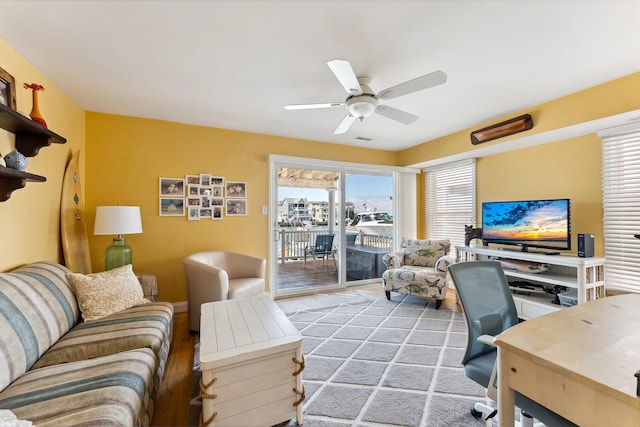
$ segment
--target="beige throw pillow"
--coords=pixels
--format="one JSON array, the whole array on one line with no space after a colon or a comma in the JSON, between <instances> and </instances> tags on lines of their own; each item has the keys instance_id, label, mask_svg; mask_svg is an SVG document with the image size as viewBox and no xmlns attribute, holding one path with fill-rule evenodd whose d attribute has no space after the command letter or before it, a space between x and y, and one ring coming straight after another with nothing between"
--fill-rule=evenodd
<instances>
[{"instance_id":1,"label":"beige throw pillow","mask_svg":"<svg viewBox=\"0 0 640 427\"><path fill-rule=\"evenodd\" d=\"M131 307L135 305L150 303L144 296L141 285L132 270L131 264L103 272L85 275L77 273L69 273L68 277L75 291L84 321L95 320Z\"/></svg>"}]
</instances>

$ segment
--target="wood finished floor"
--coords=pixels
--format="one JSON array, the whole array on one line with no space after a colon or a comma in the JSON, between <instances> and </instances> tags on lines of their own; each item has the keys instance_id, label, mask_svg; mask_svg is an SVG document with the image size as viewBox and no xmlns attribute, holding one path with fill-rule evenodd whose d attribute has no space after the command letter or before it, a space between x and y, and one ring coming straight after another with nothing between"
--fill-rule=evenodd
<instances>
[{"instance_id":1,"label":"wood finished floor","mask_svg":"<svg viewBox=\"0 0 640 427\"><path fill-rule=\"evenodd\" d=\"M163 379L158 392L151 424L153 426L188 426L188 413L191 390L191 379L193 363L195 336L189 329L188 312L174 313L174 333L171 348L167 361Z\"/></svg>"},{"instance_id":2,"label":"wood finished floor","mask_svg":"<svg viewBox=\"0 0 640 427\"><path fill-rule=\"evenodd\" d=\"M191 379L195 340L194 334L189 330L187 312L183 312L174 314L174 334L170 352L167 362L163 380L159 390L155 405L151 426L188 426L188 412L191 390ZM454 311L461 312L461 308L456 302L455 291L450 288L442 306ZM382 290L380 285L368 285L364 288Z\"/></svg>"},{"instance_id":3,"label":"wood finished floor","mask_svg":"<svg viewBox=\"0 0 640 427\"><path fill-rule=\"evenodd\" d=\"M329 284L338 285L338 274L334 269L334 265L332 261L326 262L323 268L321 260L315 260L316 264L317 272L314 271L312 262L308 262L305 269L304 262L300 260L296 261L294 260L278 264L278 285L280 290L287 290L296 289L301 291L310 290L316 287Z\"/></svg>"}]
</instances>

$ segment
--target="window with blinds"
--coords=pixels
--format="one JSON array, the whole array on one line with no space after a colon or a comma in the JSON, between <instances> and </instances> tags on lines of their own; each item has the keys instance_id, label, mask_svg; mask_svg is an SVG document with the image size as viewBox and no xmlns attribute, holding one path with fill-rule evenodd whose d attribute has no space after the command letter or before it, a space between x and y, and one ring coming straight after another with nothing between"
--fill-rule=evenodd
<instances>
[{"instance_id":1,"label":"window with blinds","mask_svg":"<svg viewBox=\"0 0 640 427\"><path fill-rule=\"evenodd\" d=\"M470 159L425 169L425 211L427 238L432 239L449 239L453 245L464 245L464 225L476 225L476 202L475 198L476 188L475 159Z\"/></svg>"},{"instance_id":2,"label":"window with blinds","mask_svg":"<svg viewBox=\"0 0 640 427\"><path fill-rule=\"evenodd\" d=\"M608 289L636 292L640 292L640 239L633 236L640 233L640 122L599 131L603 148L602 172L604 249L606 261L606 285Z\"/></svg>"}]
</instances>

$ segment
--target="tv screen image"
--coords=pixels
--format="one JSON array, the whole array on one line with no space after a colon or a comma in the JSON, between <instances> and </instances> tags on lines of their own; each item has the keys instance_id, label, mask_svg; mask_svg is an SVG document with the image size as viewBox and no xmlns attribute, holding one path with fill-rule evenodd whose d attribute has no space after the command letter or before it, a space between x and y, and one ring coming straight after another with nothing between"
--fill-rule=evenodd
<instances>
[{"instance_id":1,"label":"tv screen image","mask_svg":"<svg viewBox=\"0 0 640 427\"><path fill-rule=\"evenodd\" d=\"M524 252L530 247L535 247L562 250L567 250L571 249L570 226L570 199L555 199L553 200L532 200L520 201L486 202L482 203L482 238L485 245L490 243L516 245L521 246Z\"/></svg>"}]
</instances>

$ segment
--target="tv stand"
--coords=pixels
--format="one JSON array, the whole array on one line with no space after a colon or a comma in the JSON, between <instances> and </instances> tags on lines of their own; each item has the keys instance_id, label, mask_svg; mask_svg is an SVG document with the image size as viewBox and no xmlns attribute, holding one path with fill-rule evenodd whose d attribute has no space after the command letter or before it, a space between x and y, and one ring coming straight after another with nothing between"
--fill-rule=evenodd
<instances>
[{"instance_id":1,"label":"tv stand","mask_svg":"<svg viewBox=\"0 0 640 427\"><path fill-rule=\"evenodd\" d=\"M520 252L536 254L549 255L559 255L562 253L558 251L547 252L543 251L536 251L530 252L529 250L529 246L525 245L522 245L520 250L502 248L498 248L498 250L503 250L516 252ZM488 245L483 245L483 247L488 248Z\"/></svg>"},{"instance_id":2,"label":"tv stand","mask_svg":"<svg viewBox=\"0 0 640 427\"><path fill-rule=\"evenodd\" d=\"M559 286L577 289L578 303L580 303L605 297L604 268L605 259L599 257L581 258L574 255L551 255L540 253L495 249L490 249L485 246L456 246L457 256L457 262L464 261L504 259L525 261L549 265L547 271L536 273L505 268L504 272L508 279L542 284L550 287ZM553 296L547 293L532 293L528 295L519 293L513 295L519 317L526 320L561 309L561 306L552 303Z\"/></svg>"}]
</instances>

